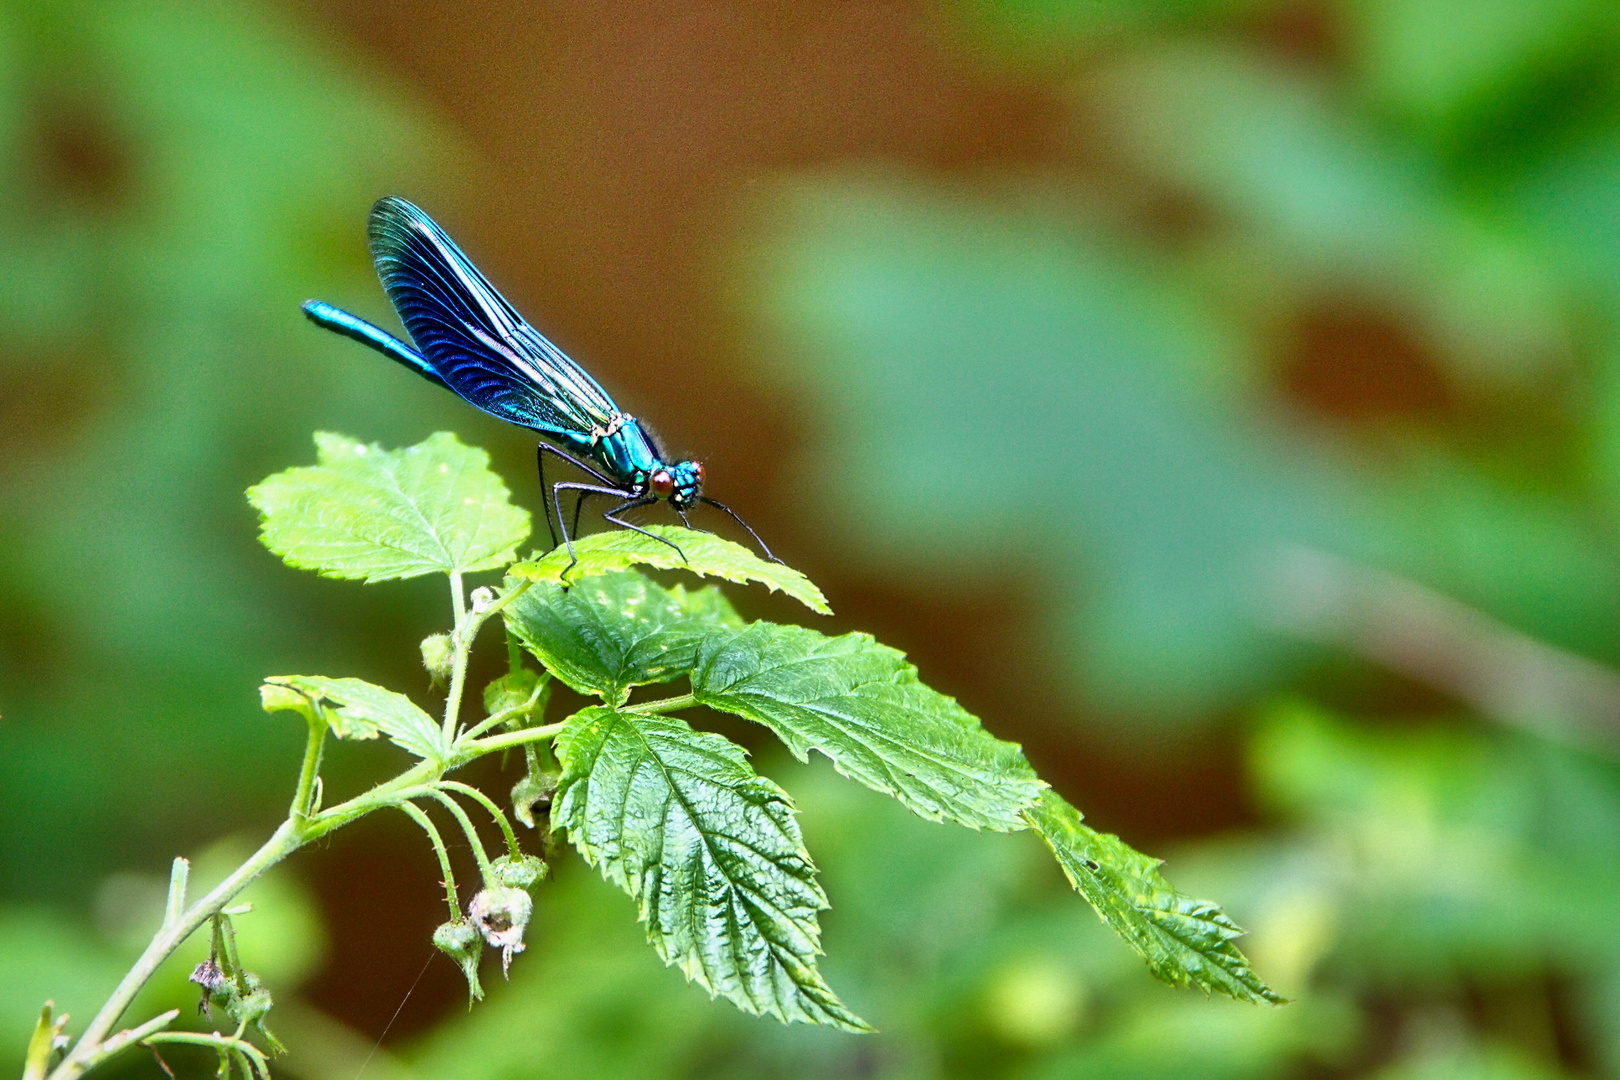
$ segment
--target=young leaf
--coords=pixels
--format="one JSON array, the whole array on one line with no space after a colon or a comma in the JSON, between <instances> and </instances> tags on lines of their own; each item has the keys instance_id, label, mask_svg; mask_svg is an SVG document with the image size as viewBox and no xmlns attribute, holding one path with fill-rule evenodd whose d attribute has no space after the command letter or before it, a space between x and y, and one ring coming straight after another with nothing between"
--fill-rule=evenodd
<instances>
[{"instance_id":1,"label":"young leaf","mask_svg":"<svg viewBox=\"0 0 1620 1080\"><path fill-rule=\"evenodd\" d=\"M994 738L960 704L922 684L903 654L856 632L833 639L802 627L756 622L732 635L714 635L704 643L691 676L693 694L703 705L749 718L770 727L801 761L814 749L830 757L841 773L894 797L927 820L951 820L971 827L1010 831L1026 828L1023 812L1034 804L1044 788L1017 745Z\"/></svg>"},{"instance_id":2,"label":"young leaf","mask_svg":"<svg viewBox=\"0 0 1620 1080\"><path fill-rule=\"evenodd\" d=\"M442 760L447 752L440 725L407 697L359 679L288 675L266 678L267 687L282 687L300 693L322 710L338 737L356 739L375 738L379 731L409 752L424 759ZM261 690L267 709L292 707L285 699Z\"/></svg>"},{"instance_id":3,"label":"young leaf","mask_svg":"<svg viewBox=\"0 0 1620 1080\"><path fill-rule=\"evenodd\" d=\"M1096 832L1083 824L1080 812L1049 790L1026 815L1029 825L1046 841L1072 885L1122 938L1145 959L1154 976L1168 983L1218 992L1241 1001L1282 1004L1286 1001L1258 979L1233 941L1244 933L1214 902L1193 899L1176 892L1158 871L1159 862L1131 848L1115 836Z\"/></svg>"},{"instance_id":4,"label":"young leaf","mask_svg":"<svg viewBox=\"0 0 1620 1080\"><path fill-rule=\"evenodd\" d=\"M554 744L563 768L552 816L587 860L636 900L649 939L662 958L712 994L722 994L746 1012L861 1031L872 1030L838 1000L815 967L819 946L818 912L827 905L785 792L750 769L743 750L718 735L696 732L679 719L592 707L573 716Z\"/></svg>"},{"instance_id":5,"label":"young leaf","mask_svg":"<svg viewBox=\"0 0 1620 1080\"><path fill-rule=\"evenodd\" d=\"M674 526L647 525L646 530L679 546L684 557L660 540L628 530L614 530L589 535L573 541L580 562L570 570L568 548L559 546L538 559L511 567L510 574L529 581L571 583L596 574L643 564L662 569L678 569L740 583L756 581L794 598L822 615L832 613L822 592L801 573L780 563L765 561L742 546L709 533L703 533ZM562 579L567 569L567 582Z\"/></svg>"},{"instance_id":6,"label":"young leaf","mask_svg":"<svg viewBox=\"0 0 1620 1080\"><path fill-rule=\"evenodd\" d=\"M598 695L611 702L622 702L632 686L668 681L685 675L692 667L699 643L710 633L740 627L743 622L716 586L689 592L682 586L666 589L633 570L595 575L566 588L552 583L537 584L503 610L507 626L543 664L576 691Z\"/></svg>"},{"instance_id":7,"label":"young leaf","mask_svg":"<svg viewBox=\"0 0 1620 1080\"><path fill-rule=\"evenodd\" d=\"M373 582L413 577L432 572L469 572L500 568L516 558L516 549L529 535L529 514L508 502L508 490L490 469L485 451L463 445L453 433L438 433L413 446L392 452L336 434L317 432L318 464L279 472L247 491L250 502L261 512L261 540L292 567L316 570L324 576Z\"/></svg>"}]
</instances>

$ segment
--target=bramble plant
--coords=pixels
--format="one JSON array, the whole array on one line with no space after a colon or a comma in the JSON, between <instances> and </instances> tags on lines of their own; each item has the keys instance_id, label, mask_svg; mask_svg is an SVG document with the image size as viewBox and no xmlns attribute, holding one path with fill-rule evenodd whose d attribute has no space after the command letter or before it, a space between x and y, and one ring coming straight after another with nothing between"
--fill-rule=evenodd
<instances>
[{"instance_id":1,"label":"bramble plant","mask_svg":"<svg viewBox=\"0 0 1620 1080\"><path fill-rule=\"evenodd\" d=\"M1071 883L1163 980L1254 1002L1282 1003L1254 974L1233 941L1242 933L1215 904L1181 896L1157 873L1158 862L1083 824L1081 814L1039 781L1017 745L994 738L957 702L926 687L901 654L858 632L830 638L807 627L743 620L716 586L664 585L636 567L676 570L779 590L821 615L831 611L821 592L801 574L707 533L649 525L684 551L626 530L576 540L577 566L560 550L517 562L531 524L479 451L444 432L398 452L318 433L319 464L278 473L247 492L262 517L262 541L291 566L369 583L443 573L451 586L452 628L421 643L424 664L447 689L442 717L434 718L405 695L354 678L272 675L260 687L264 709L302 716L309 734L287 819L213 891L187 905L187 861L175 859L163 924L84 1032L71 1042L46 1006L28 1051L24 1080L72 1080L133 1045L194 1044L217 1051L221 1076L268 1077L268 1058L281 1049L266 1025L273 998L235 946L232 902L256 877L299 848L378 809L397 808L420 825L440 861L449 916L432 941L462 968L472 1000L482 997L479 968L485 946L501 950L503 971L520 951L546 861L522 849L517 829L496 799L448 775L484 755L522 749L524 772L509 794L512 816L530 831L560 830L584 858L635 900L651 946L691 981L750 1013L862 1032L873 1030L838 999L819 973L819 911L829 906L785 791L752 769L742 748L675 715L707 707L768 726L800 761L819 750L845 776L892 796L928 820L1004 832L1032 829L1048 844ZM232 1031L172 1031L176 1010L114 1032L128 1006L166 958L203 926L211 924L211 956L192 973L205 999L236 1023ZM384 735L416 760L397 776L345 802L324 806L321 766L328 739L369 739ZM507 631L508 671L482 690L483 717L473 721L464 708L469 655L482 627L499 614ZM477 861L481 886L465 905L439 828L423 808L437 804L464 835ZM601 701L557 722L545 718L552 679ZM475 828L473 815L489 815L500 829L505 851L492 857ZM632 701L636 688L682 681L688 691ZM465 575L505 569L503 584L466 591Z\"/></svg>"}]
</instances>

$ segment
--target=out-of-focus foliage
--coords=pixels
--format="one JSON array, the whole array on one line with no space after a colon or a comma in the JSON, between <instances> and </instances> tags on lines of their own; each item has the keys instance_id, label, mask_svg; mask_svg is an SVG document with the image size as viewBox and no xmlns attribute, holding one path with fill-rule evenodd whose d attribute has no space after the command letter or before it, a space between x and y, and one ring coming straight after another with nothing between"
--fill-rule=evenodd
<instances>
[{"instance_id":1,"label":"out-of-focus foliage","mask_svg":"<svg viewBox=\"0 0 1620 1080\"><path fill-rule=\"evenodd\" d=\"M1494 116L1477 116L1467 135L1401 124L1374 89L1400 84L1401 60L1368 46L1362 87L1226 34L1155 34L1142 25L1094 55L1075 42L1078 70L1067 78L1074 172L994 173L950 184L892 172L843 173L789 183L765 234L763 311L779 342L775 384L814 403L821 421L800 484L846 509L828 539L891 574L921 563L965 573L1044 571L1056 645L1092 701L1160 721L1232 704L1297 672L1297 652L1267 627L1268 581L1281 546L1308 542L1405 572L1552 642L1607 657L1619 651L1620 584L1606 527L1608 423L1591 411L1611 396L1613 294L1594 269L1615 265L1614 198L1591 175L1594 157L1614 141L1620 95L1592 66L1591 55L1620 56L1620 28L1595 13L1561 22L1567 95L1543 78L1492 85ZM1350 46L1382 24L1446 26L1445 5L1415 1L1320 11ZM1515 38L1514 5L1469 6L1481 48ZM1546 108L1540 137L1494 126ZM1040 4L991 7L1016 25ZM1517 73L1521 63L1505 53L1489 63Z\"/></svg>"},{"instance_id":2,"label":"out-of-focus foliage","mask_svg":"<svg viewBox=\"0 0 1620 1080\"><path fill-rule=\"evenodd\" d=\"M234 766L265 751L265 728L246 689L330 633L316 607L255 554L238 493L273 461L290 460L315 422L388 436L424 412L404 386L368 365L337 362L338 352L294 316L310 291L356 292L366 281L362 243L349 240L377 188L424 176L432 156L427 127L328 58L299 29L249 5L24 0L0 10L0 535L1 679L7 722L0 730L0 887L10 900L83 895L87 880L139 858L162 860L177 833L200 843L285 797L277 770ZM188 819L199 804L226 809L226 818ZM162 854L143 850L152 837L166 837Z\"/></svg>"}]
</instances>

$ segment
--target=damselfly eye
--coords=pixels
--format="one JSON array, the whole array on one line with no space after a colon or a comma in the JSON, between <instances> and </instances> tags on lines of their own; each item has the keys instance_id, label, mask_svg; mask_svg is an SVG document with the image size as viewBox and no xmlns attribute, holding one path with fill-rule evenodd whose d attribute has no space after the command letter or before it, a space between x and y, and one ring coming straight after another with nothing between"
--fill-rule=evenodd
<instances>
[{"instance_id":1,"label":"damselfly eye","mask_svg":"<svg viewBox=\"0 0 1620 1080\"><path fill-rule=\"evenodd\" d=\"M702 462L694 462L693 465L697 485L702 486L705 482L705 470Z\"/></svg>"},{"instance_id":2,"label":"damselfly eye","mask_svg":"<svg viewBox=\"0 0 1620 1080\"><path fill-rule=\"evenodd\" d=\"M652 474L649 479L649 488L655 496L662 499L667 499L673 494L675 487L675 480L669 471L660 469Z\"/></svg>"}]
</instances>

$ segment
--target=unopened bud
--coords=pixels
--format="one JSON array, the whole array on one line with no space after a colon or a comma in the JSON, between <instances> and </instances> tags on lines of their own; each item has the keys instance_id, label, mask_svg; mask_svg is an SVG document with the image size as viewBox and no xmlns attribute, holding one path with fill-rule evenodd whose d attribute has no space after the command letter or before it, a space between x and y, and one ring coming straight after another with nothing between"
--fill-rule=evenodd
<instances>
[{"instance_id":1,"label":"unopened bud","mask_svg":"<svg viewBox=\"0 0 1620 1080\"><path fill-rule=\"evenodd\" d=\"M511 789L511 800L514 814L522 824L531 829L536 827L535 810L544 810L549 807L557 789L560 775L557 771L535 770L526 775Z\"/></svg>"},{"instance_id":2,"label":"unopened bud","mask_svg":"<svg viewBox=\"0 0 1620 1080\"><path fill-rule=\"evenodd\" d=\"M484 942L479 930L471 921L457 920L440 925L434 932L432 940L435 946L457 963L467 981L469 989L469 1006L484 996L478 976L478 966Z\"/></svg>"},{"instance_id":3,"label":"unopened bud","mask_svg":"<svg viewBox=\"0 0 1620 1080\"><path fill-rule=\"evenodd\" d=\"M449 677L452 672L454 661L454 652L449 634L439 633L423 639L420 646L423 664L435 684L443 684Z\"/></svg>"},{"instance_id":4,"label":"unopened bud","mask_svg":"<svg viewBox=\"0 0 1620 1080\"><path fill-rule=\"evenodd\" d=\"M487 881L489 885L529 890L546 875L548 868L545 860L531 855L507 855L493 860L490 865L491 875Z\"/></svg>"},{"instance_id":5,"label":"unopened bud","mask_svg":"<svg viewBox=\"0 0 1620 1080\"><path fill-rule=\"evenodd\" d=\"M243 978L247 991L227 1007L228 1014L242 1025L253 1024L263 1037L272 1054L285 1053L285 1047L266 1025L265 1021L273 1005L272 995L259 977L251 972L243 972Z\"/></svg>"},{"instance_id":6,"label":"unopened bud","mask_svg":"<svg viewBox=\"0 0 1620 1080\"><path fill-rule=\"evenodd\" d=\"M486 712L491 715L521 708L534 700L533 712L542 712L548 695L544 690L537 694L544 676L524 668L500 677L490 682L484 690L483 699ZM521 712L510 717L509 726L521 727L529 717Z\"/></svg>"},{"instance_id":7,"label":"unopened bud","mask_svg":"<svg viewBox=\"0 0 1620 1080\"><path fill-rule=\"evenodd\" d=\"M533 909L533 900L525 889L502 886L487 887L476 895L468 906L468 913L489 945L501 949L503 956L503 973L508 973L512 956L524 950L523 937Z\"/></svg>"}]
</instances>

